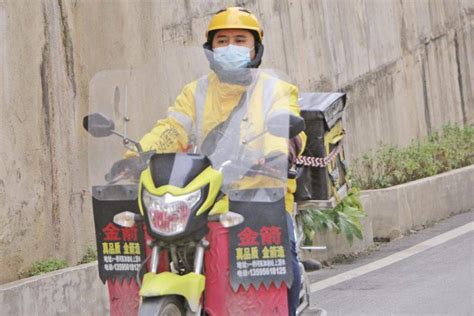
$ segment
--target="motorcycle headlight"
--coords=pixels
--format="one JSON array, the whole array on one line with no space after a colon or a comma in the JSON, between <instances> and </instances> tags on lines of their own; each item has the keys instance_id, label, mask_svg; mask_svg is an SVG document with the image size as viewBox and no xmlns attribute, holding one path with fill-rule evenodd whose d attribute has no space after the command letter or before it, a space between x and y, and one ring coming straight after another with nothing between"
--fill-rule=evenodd
<instances>
[{"instance_id":1,"label":"motorcycle headlight","mask_svg":"<svg viewBox=\"0 0 474 316\"><path fill-rule=\"evenodd\" d=\"M142 198L144 206L146 210L151 229L156 233L161 235L170 236L182 233L185 229L191 215L192 208L198 203L201 198L201 189L188 194L177 196L167 193L161 196L152 195L148 191L143 190Z\"/></svg>"}]
</instances>

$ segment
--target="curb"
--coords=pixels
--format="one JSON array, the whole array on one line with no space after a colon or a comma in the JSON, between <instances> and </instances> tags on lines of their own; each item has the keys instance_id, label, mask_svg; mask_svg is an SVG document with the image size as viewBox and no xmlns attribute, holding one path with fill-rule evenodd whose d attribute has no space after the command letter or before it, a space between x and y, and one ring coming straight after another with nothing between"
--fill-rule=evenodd
<instances>
[{"instance_id":1,"label":"curb","mask_svg":"<svg viewBox=\"0 0 474 316\"><path fill-rule=\"evenodd\" d=\"M418 229L453 215L474 209L474 195L472 191L474 184L474 165L472 165L433 176L388 188L362 191L360 195L361 200L368 217L362 220L364 240L355 239L350 246L343 236L334 232L324 232L316 235L313 244L327 246L327 250L313 253L305 252L305 258L313 258L319 260L327 260L338 255L348 255L363 252L373 245L373 237L392 240L400 237L414 229Z\"/></svg>"},{"instance_id":2,"label":"curb","mask_svg":"<svg viewBox=\"0 0 474 316\"><path fill-rule=\"evenodd\" d=\"M372 222L373 236L381 238L392 239L398 238L413 229L418 229L453 215L468 211L474 207L474 195L472 189L474 185L474 165L473 165L434 176L384 189L363 191L361 197L364 206L368 217Z\"/></svg>"},{"instance_id":3,"label":"curb","mask_svg":"<svg viewBox=\"0 0 474 316\"><path fill-rule=\"evenodd\" d=\"M20 280L0 285L0 306L2 315L104 315L108 314L108 296L107 289L101 282L98 276L97 261L94 262L55 271L41 275Z\"/></svg>"}]
</instances>

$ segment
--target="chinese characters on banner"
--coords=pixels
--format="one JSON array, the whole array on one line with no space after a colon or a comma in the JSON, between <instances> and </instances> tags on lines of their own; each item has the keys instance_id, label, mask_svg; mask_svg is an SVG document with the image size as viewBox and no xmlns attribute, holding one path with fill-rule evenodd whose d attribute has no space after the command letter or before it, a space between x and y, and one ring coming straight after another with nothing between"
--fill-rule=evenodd
<instances>
[{"instance_id":1,"label":"chinese characters on banner","mask_svg":"<svg viewBox=\"0 0 474 316\"><path fill-rule=\"evenodd\" d=\"M239 240L238 246L235 250L235 254L237 269L237 275L240 277L257 276L286 275L285 250L281 243L281 227L275 226L262 226L259 232L254 231L250 227L246 227L238 234Z\"/></svg>"},{"instance_id":2,"label":"chinese characters on banner","mask_svg":"<svg viewBox=\"0 0 474 316\"><path fill-rule=\"evenodd\" d=\"M263 283L267 287L273 282L278 288L283 281L289 286L293 279L290 262L289 247L289 237L286 219L287 215L284 206L284 201L280 200L276 202L242 202L230 201L230 210L244 216L245 220L242 224L229 229L230 238L229 245L231 284L235 291L241 284L246 288L251 284L257 289Z\"/></svg>"},{"instance_id":3,"label":"chinese characters on banner","mask_svg":"<svg viewBox=\"0 0 474 316\"><path fill-rule=\"evenodd\" d=\"M119 227L113 223L108 223L102 230L104 237L102 243L102 251L105 264L103 268L107 271L138 271L141 263L141 251L138 239L138 230L137 226L131 227L132 228Z\"/></svg>"},{"instance_id":4,"label":"chinese characters on banner","mask_svg":"<svg viewBox=\"0 0 474 316\"><path fill-rule=\"evenodd\" d=\"M98 258L99 276L104 283L107 279L124 278L131 279L135 277L145 259L144 233L141 226L134 226L130 228L117 226L113 221L113 217L117 214L126 211L139 213L136 190L132 188L116 185L107 187L98 187L105 193L100 197L97 193L93 197L93 206ZM127 192L132 191L135 193L131 196L122 195L122 191ZM109 197L106 193L111 193Z\"/></svg>"}]
</instances>

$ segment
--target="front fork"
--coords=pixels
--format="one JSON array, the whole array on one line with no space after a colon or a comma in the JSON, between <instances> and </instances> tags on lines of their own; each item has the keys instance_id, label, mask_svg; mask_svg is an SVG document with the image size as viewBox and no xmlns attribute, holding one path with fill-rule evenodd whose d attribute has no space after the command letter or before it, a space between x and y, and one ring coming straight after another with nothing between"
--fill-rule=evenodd
<instances>
[{"instance_id":1,"label":"front fork","mask_svg":"<svg viewBox=\"0 0 474 316\"><path fill-rule=\"evenodd\" d=\"M154 273L155 275L158 271L159 259L159 250L160 250L159 246L155 245L154 245L152 249L151 260L151 267L150 272Z\"/></svg>"},{"instance_id":2,"label":"front fork","mask_svg":"<svg viewBox=\"0 0 474 316\"><path fill-rule=\"evenodd\" d=\"M194 265L194 273L198 274L202 274L204 259L204 255L205 251L209 246L209 242L203 237L198 243L195 248ZM151 257L151 264L150 262L151 267L150 272L156 274L158 273L159 259L159 255L160 247L157 245L153 245ZM175 247L170 249L172 259L176 257L176 251Z\"/></svg>"},{"instance_id":3,"label":"front fork","mask_svg":"<svg viewBox=\"0 0 474 316\"><path fill-rule=\"evenodd\" d=\"M196 246L196 248L194 260L194 272L197 274L202 274L203 267L204 261L204 255L205 251L209 246L209 241L207 241L204 237Z\"/></svg>"},{"instance_id":4,"label":"front fork","mask_svg":"<svg viewBox=\"0 0 474 316\"><path fill-rule=\"evenodd\" d=\"M175 295L183 297L186 302L187 315L200 315L202 308L202 294L205 288L205 276L203 275L204 253L210 243L204 238L197 243L195 249L194 264L193 271L182 275L171 272L158 272L160 247L155 244L152 247L150 267L150 271L144 275L142 284L140 290L140 294L143 298L150 297L155 297L171 295ZM170 247L169 252L173 262L177 263L177 256L176 247Z\"/></svg>"}]
</instances>

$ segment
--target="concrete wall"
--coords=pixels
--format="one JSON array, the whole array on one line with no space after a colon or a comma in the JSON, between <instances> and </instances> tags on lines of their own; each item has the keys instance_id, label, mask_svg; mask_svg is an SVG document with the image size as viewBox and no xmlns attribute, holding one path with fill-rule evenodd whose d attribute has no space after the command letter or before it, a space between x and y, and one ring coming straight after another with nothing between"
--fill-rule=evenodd
<instances>
[{"instance_id":1,"label":"concrete wall","mask_svg":"<svg viewBox=\"0 0 474 316\"><path fill-rule=\"evenodd\" d=\"M100 316L108 314L109 306L107 287L98 279L97 262L88 264L61 270L34 277L13 282L0 286L0 303L2 315L81 315Z\"/></svg>"},{"instance_id":2,"label":"concrete wall","mask_svg":"<svg viewBox=\"0 0 474 316\"><path fill-rule=\"evenodd\" d=\"M72 34L65 6L60 2L44 1L0 1L0 33L3 29L1 50L3 54L1 61L0 74L3 83L0 87L0 224L2 228L0 234L0 282L16 279L18 273L30 266L32 261L61 257L75 264L87 246L93 244L92 228L93 224L86 190L85 137L81 129L81 118L86 111L87 97L83 88L88 79L77 79L75 72L80 72L81 65L74 62Z\"/></svg>"},{"instance_id":3,"label":"concrete wall","mask_svg":"<svg viewBox=\"0 0 474 316\"><path fill-rule=\"evenodd\" d=\"M472 189L474 185L474 166L469 166L439 175L384 189L363 191L361 198L368 216L372 220L373 236L378 237L392 239L400 237L412 229L419 229L452 215L474 209L474 195Z\"/></svg>"},{"instance_id":4,"label":"concrete wall","mask_svg":"<svg viewBox=\"0 0 474 316\"><path fill-rule=\"evenodd\" d=\"M163 54L172 45L198 46L202 43L207 22L214 12L228 5L243 4L261 18L265 33L265 47L264 66L279 68L287 72L303 91L327 91L342 90L349 93L346 119L348 132L347 145L349 157L356 157L382 140L402 145L448 122L474 123L473 81L474 29L474 3L469 0L423 0L413 1L383 0L290 0L232 1L228 0L132 1L0 0L0 227L0 282L14 280L18 271L28 267L32 261L64 256L71 264L79 259L87 245L93 244L92 222L86 172L86 135L81 129L81 118L88 112L89 82L98 71L118 68L125 69L150 65L151 78L144 90L142 103L153 113L163 111L175 97L184 83L192 78L192 73L179 69L164 76L159 65L186 65L193 62L194 55ZM139 120L143 130L147 130L156 119L155 115L143 115Z\"/></svg>"}]
</instances>

